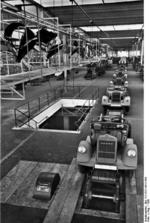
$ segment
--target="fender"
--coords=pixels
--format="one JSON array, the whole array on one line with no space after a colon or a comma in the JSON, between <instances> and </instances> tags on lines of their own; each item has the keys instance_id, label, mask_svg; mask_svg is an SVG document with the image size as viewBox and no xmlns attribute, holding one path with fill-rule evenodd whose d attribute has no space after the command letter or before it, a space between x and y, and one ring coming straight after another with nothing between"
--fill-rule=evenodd
<instances>
[{"instance_id":1,"label":"fender","mask_svg":"<svg viewBox=\"0 0 150 223\"><path fill-rule=\"evenodd\" d=\"M105 96L105 94L102 98L102 103L103 105L108 104L108 96Z\"/></svg>"},{"instance_id":2,"label":"fender","mask_svg":"<svg viewBox=\"0 0 150 223\"><path fill-rule=\"evenodd\" d=\"M133 168L137 168L137 161L138 157L136 156L138 156L137 152L137 148L136 144L127 144L125 147L122 158L122 160L125 166L131 167ZM133 156L129 157L128 155L128 151L130 150L134 150L136 154L133 158Z\"/></svg>"},{"instance_id":3,"label":"fender","mask_svg":"<svg viewBox=\"0 0 150 223\"><path fill-rule=\"evenodd\" d=\"M124 86L127 87L128 87L128 81L125 81Z\"/></svg>"},{"instance_id":4,"label":"fender","mask_svg":"<svg viewBox=\"0 0 150 223\"><path fill-rule=\"evenodd\" d=\"M79 144L78 148L82 146L86 148L86 152L82 153L78 151L77 152L77 161L78 163L83 162L89 162L89 161L91 157L92 152L92 148L91 144L89 140L89 137L87 137L87 140L82 140Z\"/></svg>"},{"instance_id":5,"label":"fender","mask_svg":"<svg viewBox=\"0 0 150 223\"><path fill-rule=\"evenodd\" d=\"M130 106L131 102L131 100L130 96L126 96L124 99L124 105L126 106Z\"/></svg>"},{"instance_id":6,"label":"fender","mask_svg":"<svg viewBox=\"0 0 150 223\"><path fill-rule=\"evenodd\" d=\"M112 88L113 85L113 81L110 81L109 83Z\"/></svg>"},{"instance_id":7,"label":"fender","mask_svg":"<svg viewBox=\"0 0 150 223\"><path fill-rule=\"evenodd\" d=\"M124 75L124 76L127 80L127 76L129 75L125 74Z\"/></svg>"}]
</instances>

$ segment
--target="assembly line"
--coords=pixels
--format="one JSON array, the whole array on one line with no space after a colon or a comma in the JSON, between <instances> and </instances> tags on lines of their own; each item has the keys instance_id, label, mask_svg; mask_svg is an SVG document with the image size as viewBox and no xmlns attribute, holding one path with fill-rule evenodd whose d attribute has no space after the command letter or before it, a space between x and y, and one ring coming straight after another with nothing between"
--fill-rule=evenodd
<instances>
[{"instance_id":1,"label":"assembly line","mask_svg":"<svg viewBox=\"0 0 150 223\"><path fill-rule=\"evenodd\" d=\"M144 102L143 98L144 90L144 47L143 0L95 0L91 1L83 0L59 0L55 1L39 0L20 0L16 1L4 0L1 4L2 18L1 35L0 39L2 48L0 64L1 68L1 173L0 184L1 221L7 223L91 223L144 223L144 165Z\"/></svg>"}]
</instances>

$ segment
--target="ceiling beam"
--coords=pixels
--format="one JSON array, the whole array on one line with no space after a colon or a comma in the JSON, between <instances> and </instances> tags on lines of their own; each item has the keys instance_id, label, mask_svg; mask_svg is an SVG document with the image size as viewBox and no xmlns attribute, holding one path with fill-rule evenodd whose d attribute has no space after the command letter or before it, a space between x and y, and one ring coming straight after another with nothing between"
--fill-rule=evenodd
<instances>
[{"instance_id":1,"label":"ceiling beam","mask_svg":"<svg viewBox=\"0 0 150 223\"><path fill-rule=\"evenodd\" d=\"M122 25L139 24L143 24L143 16L139 17L136 16L132 18L114 18L102 19L98 19L94 20L95 22L94 21L94 26L103 26L118 25ZM64 24L68 22L69 20L70 22L71 23L73 27L78 27L91 26L91 23L86 19L82 20L84 19L76 19L72 21L70 18L70 20L68 19L64 19L66 20L61 19L61 20ZM60 19L60 16L59 17Z\"/></svg>"},{"instance_id":2,"label":"ceiling beam","mask_svg":"<svg viewBox=\"0 0 150 223\"><path fill-rule=\"evenodd\" d=\"M135 37L142 31L139 29L137 30L127 30L111 31L106 31L110 38L125 37ZM98 31L90 32L87 31L86 33L91 37L96 38L104 38L107 36L102 32Z\"/></svg>"},{"instance_id":3,"label":"ceiling beam","mask_svg":"<svg viewBox=\"0 0 150 223\"><path fill-rule=\"evenodd\" d=\"M135 24L142 24L143 22L143 2L141 1L137 1L135 2L128 2L114 3L100 4L86 5L82 5L83 10L87 13L89 17L93 18L94 24L95 25L100 26L112 25ZM78 6L73 5L73 6L50 7L47 8L50 13L60 18L60 19L63 23L67 23L73 21L73 26L77 27L93 25L89 23L89 19L81 10Z\"/></svg>"},{"instance_id":4,"label":"ceiling beam","mask_svg":"<svg viewBox=\"0 0 150 223\"><path fill-rule=\"evenodd\" d=\"M114 42L116 44L112 44L114 43L109 40L105 39L102 40L101 38L101 42L102 44L106 43L104 44L108 44L113 48L132 48L133 42L133 38L129 39L115 39Z\"/></svg>"}]
</instances>

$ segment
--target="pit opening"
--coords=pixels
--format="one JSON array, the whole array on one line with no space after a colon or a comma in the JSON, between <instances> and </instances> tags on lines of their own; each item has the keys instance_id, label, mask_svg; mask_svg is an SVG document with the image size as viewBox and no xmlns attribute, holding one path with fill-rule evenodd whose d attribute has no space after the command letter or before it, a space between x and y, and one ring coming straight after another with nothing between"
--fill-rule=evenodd
<instances>
[{"instance_id":1,"label":"pit opening","mask_svg":"<svg viewBox=\"0 0 150 223\"><path fill-rule=\"evenodd\" d=\"M80 128L82 124L86 119L93 106L95 105L96 101L97 100L85 99L59 99L49 107L35 117L30 120L22 125L19 129L27 129L31 128L40 131L54 131L59 132L80 132Z\"/></svg>"},{"instance_id":2,"label":"pit opening","mask_svg":"<svg viewBox=\"0 0 150 223\"><path fill-rule=\"evenodd\" d=\"M91 106L77 106L74 108L67 108L63 107L56 112L56 113L41 124L40 124L39 128L42 129L48 129L65 130L78 130L79 127L89 112L91 108Z\"/></svg>"}]
</instances>

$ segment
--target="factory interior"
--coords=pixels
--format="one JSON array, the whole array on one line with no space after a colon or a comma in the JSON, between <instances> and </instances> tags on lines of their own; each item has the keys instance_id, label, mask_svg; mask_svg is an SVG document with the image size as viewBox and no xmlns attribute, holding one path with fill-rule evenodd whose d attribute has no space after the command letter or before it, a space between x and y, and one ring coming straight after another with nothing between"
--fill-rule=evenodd
<instances>
[{"instance_id":1,"label":"factory interior","mask_svg":"<svg viewBox=\"0 0 150 223\"><path fill-rule=\"evenodd\" d=\"M146 204L149 200L144 190L147 186L147 179L144 175L145 168L144 161L144 118L144 84L145 80L144 53L144 0L1 0L1 33L0 37L1 47L0 57L1 77L1 172L0 186L1 220L4 223L117 223L139 223L150 222L150 206Z\"/></svg>"}]
</instances>

